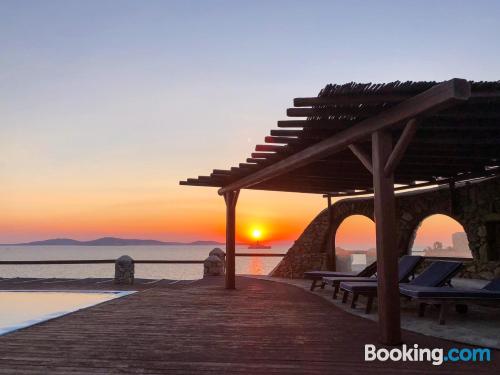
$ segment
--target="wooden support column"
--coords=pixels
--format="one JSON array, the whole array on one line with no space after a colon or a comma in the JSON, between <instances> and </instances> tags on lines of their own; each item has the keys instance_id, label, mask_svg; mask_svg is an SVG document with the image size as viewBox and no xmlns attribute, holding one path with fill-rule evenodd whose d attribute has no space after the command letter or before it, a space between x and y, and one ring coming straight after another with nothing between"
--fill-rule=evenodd
<instances>
[{"instance_id":1,"label":"wooden support column","mask_svg":"<svg viewBox=\"0 0 500 375\"><path fill-rule=\"evenodd\" d=\"M234 191L229 191L224 193L224 197L226 205L226 262L225 285L225 289L235 289L235 244L236 236L235 237L236 228L235 223L236 219L235 210L239 194L239 190Z\"/></svg>"},{"instance_id":2,"label":"wooden support column","mask_svg":"<svg viewBox=\"0 0 500 375\"><path fill-rule=\"evenodd\" d=\"M378 304L380 339L383 344L390 345L401 344L400 311L400 303L398 279L398 264L397 233L395 211L394 178L393 172L388 175L383 172L392 151L392 137L389 131L382 130L372 134L372 152L375 220L376 227L377 272L378 284Z\"/></svg>"},{"instance_id":3,"label":"wooden support column","mask_svg":"<svg viewBox=\"0 0 500 375\"><path fill-rule=\"evenodd\" d=\"M456 192L456 185L454 179L450 179L449 183L450 199L450 214L453 215L458 214L458 210L457 210L459 203Z\"/></svg>"},{"instance_id":4,"label":"wooden support column","mask_svg":"<svg viewBox=\"0 0 500 375\"><path fill-rule=\"evenodd\" d=\"M331 257L329 266L331 266L332 271L336 271L336 259L335 242L333 237L332 228L333 213L332 198L330 195L327 195L328 219L328 232L330 237L328 243L328 248L329 256Z\"/></svg>"},{"instance_id":5,"label":"wooden support column","mask_svg":"<svg viewBox=\"0 0 500 375\"><path fill-rule=\"evenodd\" d=\"M332 208L332 198L329 194L327 197L327 201L328 217L330 227L332 223L332 217L333 213Z\"/></svg>"}]
</instances>

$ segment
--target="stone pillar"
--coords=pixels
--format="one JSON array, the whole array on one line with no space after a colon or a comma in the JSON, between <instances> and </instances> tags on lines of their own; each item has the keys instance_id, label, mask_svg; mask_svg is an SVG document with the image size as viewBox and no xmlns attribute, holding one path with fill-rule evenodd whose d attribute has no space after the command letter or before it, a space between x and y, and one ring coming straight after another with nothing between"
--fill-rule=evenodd
<instances>
[{"instance_id":1,"label":"stone pillar","mask_svg":"<svg viewBox=\"0 0 500 375\"><path fill-rule=\"evenodd\" d=\"M215 248L210 251L209 256L214 255L219 257L223 263L223 274L225 273L225 269L226 253L220 248Z\"/></svg>"},{"instance_id":2,"label":"stone pillar","mask_svg":"<svg viewBox=\"0 0 500 375\"><path fill-rule=\"evenodd\" d=\"M131 257L127 255L123 255L115 261L115 273L114 284L121 284L132 285L134 282L134 261Z\"/></svg>"},{"instance_id":3,"label":"stone pillar","mask_svg":"<svg viewBox=\"0 0 500 375\"><path fill-rule=\"evenodd\" d=\"M209 256L204 262L204 276L220 276L224 275L224 263L219 256L215 255L209 255Z\"/></svg>"}]
</instances>

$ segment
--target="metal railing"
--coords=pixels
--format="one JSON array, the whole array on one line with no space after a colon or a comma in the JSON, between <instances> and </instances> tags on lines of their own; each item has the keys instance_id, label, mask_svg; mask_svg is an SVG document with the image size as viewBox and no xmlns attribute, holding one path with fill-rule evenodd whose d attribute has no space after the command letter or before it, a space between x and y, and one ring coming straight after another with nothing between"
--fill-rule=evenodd
<instances>
[{"instance_id":1,"label":"metal railing","mask_svg":"<svg viewBox=\"0 0 500 375\"><path fill-rule=\"evenodd\" d=\"M82 259L80 260L0 260L0 265L57 265L80 264L114 264L117 259L94 259L92 260ZM203 264L205 260L134 260L134 264ZM236 253L235 256L250 257L254 256L259 257L282 257L287 254L281 253L264 253L260 254L248 253Z\"/></svg>"},{"instance_id":2,"label":"metal railing","mask_svg":"<svg viewBox=\"0 0 500 375\"><path fill-rule=\"evenodd\" d=\"M30 265L71 264L114 264L116 261L116 259L98 259L96 260L26 260L24 261L20 260L0 261L0 265ZM202 260L134 260L134 264L202 264L205 262Z\"/></svg>"},{"instance_id":3,"label":"metal railing","mask_svg":"<svg viewBox=\"0 0 500 375\"><path fill-rule=\"evenodd\" d=\"M254 256L259 257L282 257L286 255L285 253L264 253L260 254L250 253L236 253L235 255L237 256L250 257Z\"/></svg>"}]
</instances>

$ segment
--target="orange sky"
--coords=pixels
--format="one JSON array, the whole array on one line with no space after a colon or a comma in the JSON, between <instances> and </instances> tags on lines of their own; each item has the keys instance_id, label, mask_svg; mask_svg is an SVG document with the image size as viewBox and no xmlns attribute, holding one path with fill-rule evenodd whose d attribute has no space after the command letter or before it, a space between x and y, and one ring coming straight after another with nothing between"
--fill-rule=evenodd
<instances>
[{"instance_id":1,"label":"orange sky","mask_svg":"<svg viewBox=\"0 0 500 375\"><path fill-rule=\"evenodd\" d=\"M47 186L34 192L29 188L13 188L0 198L3 212L0 218L0 242L24 241L58 237L69 237L79 239L90 239L101 236L114 236L185 241L208 239L224 241L225 235L225 206L224 201L213 188L185 187L178 186L176 181L172 181L172 185L165 184L156 186L146 183L140 187L140 182L121 187L115 186L111 182L109 187L99 186L89 186L82 181L76 181L65 186ZM241 192L237 208L237 221L238 241L249 241L251 229L258 228L262 231L262 241L292 242L315 215L326 206L326 201L319 195L280 193L245 190Z\"/></svg>"},{"instance_id":2,"label":"orange sky","mask_svg":"<svg viewBox=\"0 0 500 375\"><path fill-rule=\"evenodd\" d=\"M107 177L90 183L77 178L58 184L50 180L38 185L38 189L33 191L30 184L13 186L4 185L5 194L0 196L0 205L4 208L0 220L0 242L15 242L60 237L69 237L77 239L91 239L102 236L115 236L180 241L189 241L201 239L225 240L225 205L222 197L218 196L215 188L188 187L178 186L175 180L160 183L137 179L126 184L115 176L115 181ZM293 242L307 225L326 205L325 199L318 195L283 193L242 190L237 207L237 240L243 242L251 241L250 230L257 228L262 231L261 242ZM337 232L337 246L354 249L374 246L374 223L362 216L354 216L344 221ZM415 241L417 246L428 246L437 240L450 245L451 233L462 230L459 224L441 214L426 219Z\"/></svg>"}]
</instances>

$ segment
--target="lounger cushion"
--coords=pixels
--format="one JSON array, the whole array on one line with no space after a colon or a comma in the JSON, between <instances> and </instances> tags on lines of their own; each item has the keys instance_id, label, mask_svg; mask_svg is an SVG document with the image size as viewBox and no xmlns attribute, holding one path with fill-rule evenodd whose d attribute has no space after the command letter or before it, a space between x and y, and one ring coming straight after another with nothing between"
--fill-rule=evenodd
<instances>
[{"instance_id":1,"label":"lounger cushion","mask_svg":"<svg viewBox=\"0 0 500 375\"><path fill-rule=\"evenodd\" d=\"M342 282L376 282L378 278L374 277L323 277L323 282L325 282L330 285L334 285L339 283Z\"/></svg>"},{"instance_id":2,"label":"lounger cushion","mask_svg":"<svg viewBox=\"0 0 500 375\"><path fill-rule=\"evenodd\" d=\"M376 285L377 278L373 277L367 278L356 277L352 278L328 277L324 277L323 281L333 285L340 282L340 287L344 290L360 292L367 291L374 293L376 292L377 284ZM401 257L398 264L398 273L400 282L408 279L411 275L416 267L423 259L421 256L412 256L406 255ZM357 285L351 285L351 283L355 284Z\"/></svg>"},{"instance_id":3,"label":"lounger cushion","mask_svg":"<svg viewBox=\"0 0 500 375\"><path fill-rule=\"evenodd\" d=\"M368 292L369 293L375 293L376 295L377 289L377 283L371 282L341 282L340 287L343 291L344 290L351 292L362 293Z\"/></svg>"},{"instance_id":4,"label":"lounger cushion","mask_svg":"<svg viewBox=\"0 0 500 375\"><path fill-rule=\"evenodd\" d=\"M490 291L495 291L500 292L500 278L499 278L492 280L492 281L482 288L482 289Z\"/></svg>"},{"instance_id":5,"label":"lounger cushion","mask_svg":"<svg viewBox=\"0 0 500 375\"><path fill-rule=\"evenodd\" d=\"M444 285L449 279L455 275L462 266L462 262L444 261L435 261L425 269L425 270L409 283L413 285L427 286L431 286L435 287Z\"/></svg>"},{"instance_id":6,"label":"lounger cushion","mask_svg":"<svg viewBox=\"0 0 500 375\"><path fill-rule=\"evenodd\" d=\"M400 258L398 264L398 272L399 282L403 282L408 281L409 277L413 274L415 269L419 263L423 261L423 256L415 256L405 255Z\"/></svg>"},{"instance_id":7,"label":"lounger cushion","mask_svg":"<svg viewBox=\"0 0 500 375\"><path fill-rule=\"evenodd\" d=\"M434 299L432 298L441 299L481 299L488 300L492 299L496 300L500 300L500 291L491 291L483 289L471 289L447 287L430 287L407 284L400 284L400 293L409 297L420 299Z\"/></svg>"},{"instance_id":8,"label":"lounger cushion","mask_svg":"<svg viewBox=\"0 0 500 375\"><path fill-rule=\"evenodd\" d=\"M420 256L409 256L407 255L400 258L399 263L399 281L402 282L407 280L411 275L416 267L424 258ZM329 284L334 285L340 282L376 282L378 278L374 277L343 277L338 276L334 277L323 277L323 281Z\"/></svg>"},{"instance_id":9,"label":"lounger cushion","mask_svg":"<svg viewBox=\"0 0 500 375\"><path fill-rule=\"evenodd\" d=\"M428 267L417 277L409 283L404 285L438 286L441 286L459 270L462 265L460 262L442 261L436 261ZM343 282L339 285L342 290L346 290L350 292L363 293L369 293L376 294L377 283L367 282L361 282L357 283L351 282Z\"/></svg>"},{"instance_id":10,"label":"lounger cushion","mask_svg":"<svg viewBox=\"0 0 500 375\"><path fill-rule=\"evenodd\" d=\"M357 275L359 273L355 272L345 272L325 271L309 271L304 273L304 277L308 279L313 279L320 280L324 277L352 277Z\"/></svg>"}]
</instances>

